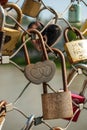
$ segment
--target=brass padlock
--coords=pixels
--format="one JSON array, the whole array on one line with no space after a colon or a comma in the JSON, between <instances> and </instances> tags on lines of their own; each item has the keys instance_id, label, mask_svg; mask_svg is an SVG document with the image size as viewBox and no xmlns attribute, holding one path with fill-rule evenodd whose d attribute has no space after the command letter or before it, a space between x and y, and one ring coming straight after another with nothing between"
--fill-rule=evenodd
<instances>
[{"instance_id":1,"label":"brass padlock","mask_svg":"<svg viewBox=\"0 0 87 130\"><path fill-rule=\"evenodd\" d=\"M43 118L44 120L53 119L63 118L68 117L72 117L73 115L72 104L71 93L72 92L68 91L66 75L65 62L64 56L61 52L60 50L53 48L51 49L55 52L54 53L60 56L62 62L61 66L62 64L62 71L63 85L63 89L62 91L58 91L54 93L49 93L45 91L43 91L42 98L42 104Z\"/></svg>"},{"instance_id":2,"label":"brass padlock","mask_svg":"<svg viewBox=\"0 0 87 130\"><path fill-rule=\"evenodd\" d=\"M41 5L41 4L40 0L25 0L22 6L22 13L28 16L33 17L35 18L37 15L40 9Z\"/></svg>"},{"instance_id":3,"label":"brass padlock","mask_svg":"<svg viewBox=\"0 0 87 130\"><path fill-rule=\"evenodd\" d=\"M76 34L77 38L76 40L69 41L68 34L69 30L71 30L71 28L69 27L65 29L64 34L66 43L64 44L65 50L69 59L70 63L74 63L72 64L84 61L87 61L87 39L83 39L83 37L79 30L77 28L73 27L74 33ZM79 40L78 38L79 36Z\"/></svg>"},{"instance_id":4,"label":"brass padlock","mask_svg":"<svg viewBox=\"0 0 87 130\"><path fill-rule=\"evenodd\" d=\"M39 61L35 63L32 63L31 65L29 56L28 51L25 43L24 48L25 55L27 62L28 66L27 64L24 70L24 74L26 78L30 81L35 84L40 84L44 82L49 82L53 77L55 73L56 67L55 63L52 61L48 59L48 55L46 50L43 38L41 34L38 30L34 29L31 29L27 31L32 35L33 34L34 36L34 34L36 35L37 34L41 42L40 42L43 52L44 61L42 60L43 61ZM25 31L22 37L22 42L24 43L25 41Z\"/></svg>"},{"instance_id":5,"label":"brass padlock","mask_svg":"<svg viewBox=\"0 0 87 130\"><path fill-rule=\"evenodd\" d=\"M17 23L12 27L10 27L10 25L6 27L7 26L4 27L5 35L5 42L2 49L2 55L12 55L12 53L13 53L19 38L21 33L21 29L20 31L19 27ZM20 25L21 23L22 15L22 11L21 10L16 4L12 3L8 3L3 6L4 9L9 8L10 8L14 9L17 13L17 21Z\"/></svg>"}]
</instances>

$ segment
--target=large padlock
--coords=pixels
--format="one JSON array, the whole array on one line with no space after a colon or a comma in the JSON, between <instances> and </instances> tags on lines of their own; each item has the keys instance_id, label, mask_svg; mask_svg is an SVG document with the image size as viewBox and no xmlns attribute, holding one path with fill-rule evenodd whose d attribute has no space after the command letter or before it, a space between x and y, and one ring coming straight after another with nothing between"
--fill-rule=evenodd
<instances>
[{"instance_id":1,"label":"large padlock","mask_svg":"<svg viewBox=\"0 0 87 130\"><path fill-rule=\"evenodd\" d=\"M46 50L43 38L41 34L38 30L34 29L31 29L27 31L32 35L33 34L34 36L34 34L36 35L37 34L40 40L40 45L41 43L40 47L41 45L43 52L43 57L42 55L43 59L42 60L35 63L30 63L30 60L26 44L24 46L24 50L26 59L28 66L27 64L24 70L24 74L27 79L31 82L35 84L40 84L44 82L48 82L52 79L54 75L56 70L56 66L54 62L48 59L48 57L47 50ZM25 31L22 36L22 42L25 42L25 38L26 34Z\"/></svg>"},{"instance_id":2,"label":"large padlock","mask_svg":"<svg viewBox=\"0 0 87 130\"><path fill-rule=\"evenodd\" d=\"M11 55L13 53L17 43L18 43L19 38L21 33L21 31L17 23L12 27L11 28L9 23L9 25L4 27L5 35L5 40L2 50L2 55ZM16 4L12 3L8 3L4 5L3 6L4 9L9 8L10 8L14 9L17 13L17 21L20 25L21 24L22 16L22 11L21 10Z\"/></svg>"},{"instance_id":3,"label":"large padlock","mask_svg":"<svg viewBox=\"0 0 87 130\"><path fill-rule=\"evenodd\" d=\"M37 16L41 6L41 4L40 0L25 0L22 6L22 10L23 14L28 15L26 16L36 17Z\"/></svg>"},{"instance_id":4,"label":"large padlock","mask_svg":"<svg viewBox=\"0 0 87 130\"><path fill-rule=\"evenodd\" d=\"M87 39L84 39L83 35L80 33L79 29L78 29L74 27L73 26L73 30L72 33L73 31L76 35L76 39L73 38L72 41L69 41L68 32L72 29L69 27L67 27L64 31L65 40L66 42L64 45L65 50L69 59L70 63L74 63L72 64L84 61L87 61Z\"/></svg>"},{"instance_id":5,"label":"large padlock","mask_svg":"<svg viewBox=\"0 0 87 130\"><path fill-rule=\"evenodd\" d=\"M46 120L53 119L64 118L71 117L73 116L72 101L71 97L71 93L72 92L68 91L66 75L65 61L64 56L60 50L58 49L53 48L51 49L55 52L54 53L60 56L62 65L62 71L63 85L63 89L62 91L58 91L54 93L49 93L45 91L43 92L42 97L42 103L43 119Z\"/></svg>"}]
</instances>

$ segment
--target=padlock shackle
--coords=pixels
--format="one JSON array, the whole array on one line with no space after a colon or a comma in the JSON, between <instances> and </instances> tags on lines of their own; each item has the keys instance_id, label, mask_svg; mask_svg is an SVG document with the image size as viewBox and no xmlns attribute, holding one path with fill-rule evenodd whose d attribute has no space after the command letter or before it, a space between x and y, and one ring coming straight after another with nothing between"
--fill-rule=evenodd
<instances>
[{"instance_id":1,"label":"padlock shackle","mask_svg":"<svg viewBox=\"0 0 87 130\"><path fill-rule=\"evenodd\" d=\"M23 47L24 51L25 57L27 64L30 64L30 59L28 51L26 44L25 43ZM21 37L21 42L23 43L27 40L25 38L26 32L24 32Z\"/></svg>"},{"instance_id":2,"label":"padlock shackle","mask_svg":"<svg viewBox=\"0 0 87 130\"><path fill-rule=\"evenodd\" d=\"M36 29L29 29L28 32L31 33L35 33L39 36L41 43L41 45L44 56L45 59L48 60L48 56L45 44L44 43L46 42L44 42L42 34Z\"/></svg>"},{"instance_id":3,"label":"padlock shackle","mask_svg":"<svg viewBox=\"0 0 87 130\"><path fill-rule=\"evenodd\" d=\"M44 42L42 34L37 30L35 29L28 29L27 31L30 33L34 33L38 35L41 42L41 45L44 56L45 59L48 60L48 56ZM25 56L28 64L30 64L30 60L28 51L25 43L24 47ZM25 42L25 37L26 33L25 31L21 38L23 43L24 42Z\"/></svg>"},{"instance_id":4,"label":"padlock shackle","mask_svg":"<svg viewBox=\"0 0 87 130\"><path fill-rule=\"evenodd\" d=\"M75 36L79 36L80 39L83 39L84 38L80 31L78 31L80 30L75 27L72 27L72 30L70 27L66 27L68 28L65 28L64 32L64 36L65 42L69 42L68 34L69 30L71 30L77 35Z\"/></svg>"},{"instance_id":5,"label":"padlock shackle","mask_svg":"<svg viewBox=\"0 0 87 130\"><path fill-rule=\"evenodd\" d=\"M55 53L59 55L61 59L61 63L62 71L62 75L63 85L63 89L64 91L68 91L67 82L67 76L66 69L65 58L62 52L57 48L52 48L52 49L54 52Z\"/></svg>"},{"instance_id":6,"label":"padlock shackle","mask_svg":"<svg viewBox=\"0 0 87 130\"><path fill-rule=\"evenodd\" d=\"M4 5L3 6L4 9L9 8L11 8L15 10L17 14L17 22L20 23L21 23L22 19L22 12L18 5L14 3L8 3ZM18 24L15 24L14 28L17 29L19 28Z\"/></svg>"}]
</instances>

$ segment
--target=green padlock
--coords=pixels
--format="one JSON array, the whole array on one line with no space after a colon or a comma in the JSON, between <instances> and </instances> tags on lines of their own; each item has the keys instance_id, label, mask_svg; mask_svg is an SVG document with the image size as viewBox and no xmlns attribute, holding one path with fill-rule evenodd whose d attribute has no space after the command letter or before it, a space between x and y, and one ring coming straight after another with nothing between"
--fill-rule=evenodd
<instances>
[{"instance_id":1,"label":"green padlock","mask_svg":"<svg viewBox=\"0 0 87 130\"><path fill-rule=\"evenodd\" d=\"M69 9L68 19L70 23L76 23L81 22L81 5L79 4L72 4L70 8Z\"/></svg>"}]
</instances>

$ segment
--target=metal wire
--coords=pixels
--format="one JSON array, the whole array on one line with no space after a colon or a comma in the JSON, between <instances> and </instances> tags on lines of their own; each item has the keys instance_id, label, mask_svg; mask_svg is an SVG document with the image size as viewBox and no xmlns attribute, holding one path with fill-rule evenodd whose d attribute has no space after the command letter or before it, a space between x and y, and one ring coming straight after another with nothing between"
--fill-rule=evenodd
<instances>
[{"instance_id":1,"label":"metal wire","mask_svg":"<svg viewBox=\"0 0 87 130\"><path fill-rule=\"evenodd\" d=\"M16 103L21 97L30 84L32 82L28 82L26 86L24 88L16 99L13 103L13 104L17 104Z\"/></svg>"}]
</instances>

